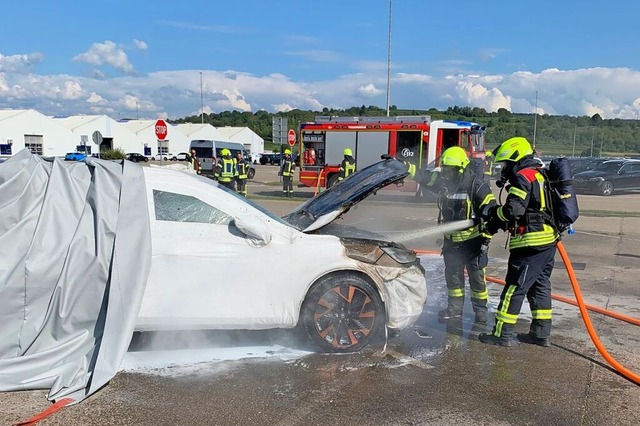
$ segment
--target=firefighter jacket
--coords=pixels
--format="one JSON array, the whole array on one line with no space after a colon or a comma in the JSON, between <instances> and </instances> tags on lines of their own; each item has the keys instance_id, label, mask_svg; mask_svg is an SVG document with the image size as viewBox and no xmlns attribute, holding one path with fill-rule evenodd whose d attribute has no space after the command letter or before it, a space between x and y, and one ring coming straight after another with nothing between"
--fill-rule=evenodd
<instances>
[{"instance_id":1,"label":"firefighter jacket","mask_svg":"<svg viewBox=\"0 0 640 426\"><path fill-rule=\"evenodd\" d=\"M291 157L287 158L285 157L281 166L280 172L282 176L287 177L293 177L294 175L295 167L295 163Z\"/></svg>"},{"instance_id":2,"label":"firefighter jacket","mask_svg":"<svg viewBox=\"0 0 640 426\"><path fill-rule=\"evenodd\" d=\"M339 171L338 182L346 178L356 171L356 165L355 160L352 156L346 155L345 156L340 166Z\"/></svg>"},{"instance_id":3,"label":"firefighter jacket","mask_svg":"<svg viewBox=\"0 0 640 426\"><path fill-rule=\"evenodd\" d=\"M235 167L234 160L230 158L226 159L223 157L217 161L214 176L219 182L227 183L232 181L235 175Z\"/></svg>"},{"instance_id":4,"label":"firefighter jacket","mask_svg":"<svg viewBox=\"0 0 640 426\"><path fill-rule=\"evenodd\" d=\"M236 178L240 180L245 180L248 178L248 174L249 166L244 160L238 161L236 159Z\"/></svg>"},{"instance_id":5,"label":"firefighter jacket","mask_svg":"<svg viewBox=\"0 0 640 426\"><path fill-rule=\"evenodd\" d=\"M493 156L489 156L484 158L484 174L489 176L493 175Z\"/></svg>"},{"instance_id":6,"label":"firefighter jacket","mask_svg":"<svg viewBox=\"0 0 640 426\"><path fill-rule=\"evenodd\" d=\"M453 242L461 242L480 237L491 239L491 234L485 232L481 219L483 211L496 206L496 200L488 183L482 177L478 178L473 170L465 168L460 179L456 182L444 179L439 171L431 173L430 178L426 183L426 188L438 194L438 205L440 212L439 222L447 222L472 219L475 225L462 230L444 233L444 237Z\"/></svg>"},{"instance_id":7,"label":"firefighter jacket","mask_svg":"<svg viewBox=\"0 0 640 426\"><path fill-rule=\"evenodd\" d=\"M200 172L200 165L198 160L197 157L191 154L189 154L189 161L191 166L195 172L199 174Z\"/></svg>"},{"instance_id":8,"label":"firefighter jacket","mask_svg":"<svg viewBox=\"0 0 640 426\"><path fill-rule=\"evenodd\" d=\"M539 163L529 156L519 161L507 177L509 182L507 197L503 206L498 207L495 211L495 216L511 231L511 237L509 241L509 249L532 248L538 248L543 249L555 244L559 236L554 226L550 223L551 209L544 188L544 182L545 178L539 170Z\"/></svg>"}]
</instances>

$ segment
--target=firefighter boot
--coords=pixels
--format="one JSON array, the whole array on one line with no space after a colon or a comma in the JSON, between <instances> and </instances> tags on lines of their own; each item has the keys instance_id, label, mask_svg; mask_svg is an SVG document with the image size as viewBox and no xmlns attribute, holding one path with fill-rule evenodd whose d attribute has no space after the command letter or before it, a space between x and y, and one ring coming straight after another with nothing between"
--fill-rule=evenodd
<instances>
[{"instance_id":1,"label":"firefighter boot","mask_svg":"<svg viewBox=\"0 0 640 426\"><path fill-rule=\"evenodd\" d=\"M438 319L445 321L453 319L457 319L462 317L464 298L462 297L448 297L448 301L447 308L442 310L438 312Z\"/></svg>"},{"instance_id":2,"label":"firefighter boot","mask_svg":"<svg viewBox=\"0 0 640 426\"><path fill-rule=\"evenodd\" d=\"M510 338L496 336L492 334L482 333L478 335L479 341L486 344L495 345L506 347L510 347L513 346L513 340Z\"/></svg>"},{"instance_id":3,"label":"firefighter boot","mask_svg":"<svg viewBox=\"0 0 640 426\"><path fill-rule=\"evenodd\" d=\"M480 324L486 324L488 319L487 318L487 309L486 307L483 309L478 307L475 311L475 318L474 322Z\"/></svg>"},{"instance_id":4,"label":"firefighter boot","mask_svg":"<svg viewBox=\"0 0 640 426\"><path fill-rule=\"evenodd\" d=\"M550 347L550 342L548 338L540 338L534 335L534 334L530 332L528 333L521 333L517 334L518 341L529 344L537 345L543 347Z\"/></svg>"}]
</instances>

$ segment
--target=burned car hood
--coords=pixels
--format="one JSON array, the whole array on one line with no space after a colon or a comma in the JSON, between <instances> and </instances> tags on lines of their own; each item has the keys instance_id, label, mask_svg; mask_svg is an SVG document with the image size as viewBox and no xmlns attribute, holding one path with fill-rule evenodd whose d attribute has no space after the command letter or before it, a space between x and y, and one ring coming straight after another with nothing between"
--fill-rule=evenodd
<instances>
[{"instance_id":1,"label":"burned car hood","mask_svg":"<svg viewBox=\"0 0 640 426\"><path fill-rule=\"evenodd\" d=\"M304 232L308 232L322 228L348 211L351 207L383 187L401 180L409 175L406 165L395 159L387 159L371 165L358 171L349 177L304 203L282 218L288 222L297 229Z\"/></svg>"}]
</instances>

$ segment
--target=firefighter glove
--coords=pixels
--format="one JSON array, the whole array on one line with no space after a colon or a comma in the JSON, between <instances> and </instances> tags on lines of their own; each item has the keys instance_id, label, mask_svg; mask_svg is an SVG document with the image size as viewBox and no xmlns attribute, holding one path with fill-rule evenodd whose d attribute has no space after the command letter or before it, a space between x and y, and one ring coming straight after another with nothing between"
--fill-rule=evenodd
<instances>
[{"instance_id":1,"label":"firefighter glove","mask_svg":"<svg viewBox=\"0 0 640 426\"><path fill-rule=\"evenodd\" d=\"M487 221L491 220L492 218L496 217L496 211L498 207L498 206L494 204L492 205L488 205L484 207L481 213L481 216L482 220Z\"/></svg>"},{"instance_id":2,"label":"firefighter glove","mask_svg":"<svg viewBox=\"0 0 640 426\"><path fill-rule=\"evenodd\" d=\"M484 226L486 233L493 235L497 233L500 230L506 231L507 229L507 223L502 221L496 216L494 216L487 221Z\"/></svg>"}]
</instances>

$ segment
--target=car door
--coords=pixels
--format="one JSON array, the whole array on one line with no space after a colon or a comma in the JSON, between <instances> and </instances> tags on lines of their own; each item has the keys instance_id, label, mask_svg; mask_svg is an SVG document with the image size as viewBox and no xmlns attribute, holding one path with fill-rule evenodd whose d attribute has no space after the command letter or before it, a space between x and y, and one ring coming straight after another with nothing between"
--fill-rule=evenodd
<instances>
[{"instance_id":1,"label":"car door","mask_svg":"<svg viewBox=\"0 0 640 426\"><path fill-rule=\"evenodd\" d=\"M260 211L253 209L235 195L216 187L214 191L202 191L191 183L185 186L170 183L154 184L149 188L152 247L152 267L140 314L138 329L179 328L183 327L215 329L292 327L296 323L301 299L306 291L310 274L297 269L303 265L287 265L300 249L299 241L293 236L301 233L283 223L276 223ZM234 224L234 218L247 215L264 223L272 238L267 244L257 244L240 231Z\"/></svg>"},{"instance_id":2,"label":"car door","mask_svg":"<svg viewBox=\"0 0 640 426\"><path fill-rule=\"evenodd\" d=\"M631 189L640 188L640 163L626 163L620 168L619 173L617 189Z\"/></svg>"}]
</instances>

